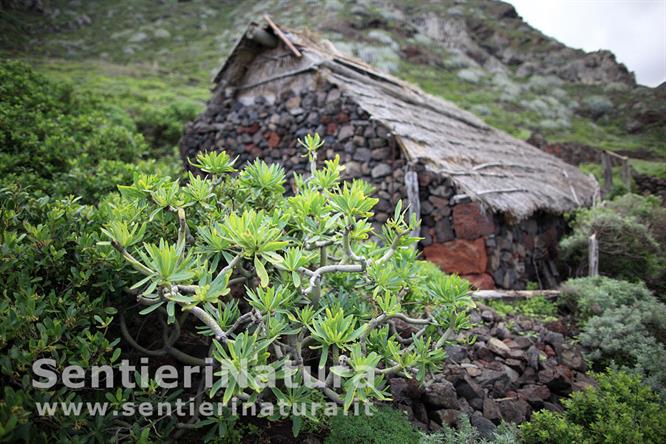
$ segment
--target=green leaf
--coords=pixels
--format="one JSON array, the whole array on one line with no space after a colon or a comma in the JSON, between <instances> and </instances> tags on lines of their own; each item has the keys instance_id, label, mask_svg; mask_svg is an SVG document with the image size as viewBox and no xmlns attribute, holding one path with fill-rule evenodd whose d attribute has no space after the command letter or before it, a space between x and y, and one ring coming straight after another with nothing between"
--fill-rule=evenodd
<instances>
[{"instance_id":1,"label":"green leaf","mask_svg":"<svg viewBox=\"0 0 666 444\"><path fill-rule=\"evenodd\" d=\"M300 416L292 416L292 432L294 437L298 436L303 427L304 422L302 417Z\"/></svg>"},{"instance_id":2,"label":"green leaf","mask_svg":"<svg viewBox=\"0 0 666 444\"><path fill-rule=\"evenodd\" d=\"M293 271L291 274L292 274L292 279L295 287L298 288L301 286L301 279L300 275L297 271Z\"/></svg>"},{"instance_id":3,"label":"green leaf","mask_svg":"<svg viewBox=\"0 0 666 444\"><path fill-rule=\"evenodd\" d=\"M324 368L326 364L328 356L328 349L329 349L328 345L324 344L322 347L321 355L319 363L319 368Z\"/></svg>"},{"instance_id":4,"label":"green leaf","mask_svg":"<svg viewBox=\"0 0 666 444\"><path fill-rule=\"evenodd\" d=\"M225 390L223 397L222 403L225 405L230 401L234 394L236 387L236 382L235 380L232 376L229 380L228 386Z\"/></svg>"},{"instance_id":5,"label":"green leaf","mask_svg":"<svg viewBox=\"0 0 666 444\"><path fill-rule=\"evenodd\" d=\"M146 315L150 313L151 313L164 304L164 301L161 301L161 302L151 305L147 307L139 312L140 315Z\"/></svg>"},{"instance_id":6,"label":"green leaf","mask_svg":"<svg viewBox=\"0 0 666 444\"><path fill-rule=\"evenodd\" d=\"M354 396L356 391L356 389L354 389L348 388L344 399L344 406L343 404L344 411L348 411L350 407L354 400Z\"/></svg>"},{"instance_id":7,"label":"green leaf","mask_svg":"<svg viewBox=\"0 0 666 444\"><path fill-rule=\"evenodd\" d=\"M254 265L257 272L257 274L260 279L260 285L263 287L267 287L269 283L269 279L268 274L262 262L258 257L259 256L255 256L254 261Z\"/></svg>"},{"instance_id":8,"label":"green leaf","mask_svg":"<svg viewBox=\"0 0 666 444\"><path fill-rule=\"evenodd\" d=\"M223 382L221 378L218 378L212 386L209 393L210 398L213 398L217 392L221 389L222 385L222 381Z\"/></svg>"},{"instance_id":9,"label":"green leaf","mask_svg":"<svg viewBox=\"0 0 666 444\"><path fill-rule=\"evenodd\" d=\"M352 370L342 366L334 366L330 368L330 371L334 374L338 376L346 378L350 377L353 373Z\"/></svg>"}]
</instances>

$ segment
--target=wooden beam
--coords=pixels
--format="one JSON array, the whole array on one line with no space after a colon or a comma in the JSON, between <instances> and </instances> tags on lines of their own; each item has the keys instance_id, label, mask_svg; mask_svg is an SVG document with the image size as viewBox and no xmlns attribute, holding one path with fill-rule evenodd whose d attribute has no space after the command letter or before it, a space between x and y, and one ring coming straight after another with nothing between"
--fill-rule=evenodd
<instances>
[{"instance_id":1,"label":"wooden beam","mask_svg":"<svg viewBox=\"0 0 666 444\"><path fill-rule=\"evenodd\" d=\"M489 300L503 300L508 301L529 299L542 296L547 299L552 299L557 298L560 294L560 290L533 290L535 291L527 290L480 290L469 292L472 298L480 301Z\"/></svg>"},{"instance_id":2,"label":"wooden beam","mask_svg":"<svg viewBox=\"0 0 666 444\"><path fill-rule=\"evenodd\" d=\"M603 151L608 154L608 155L616 158L620 160L627 160L630 159L626 156L621 155L611 151L605 150Z\"/></svg>"},{"instance_id":3,"label":"wooden beam","mask_svg":"<svg viewBox=\"0 0 666 444\"><path fill-rule=\"evenodd\" d=\"M263 17L272 29L277 37L281 39L290 50L296 57L301 58L302 54L292 43L289 39L270 18L268 15L264 15Z\"/></svg>"}]
</instances>

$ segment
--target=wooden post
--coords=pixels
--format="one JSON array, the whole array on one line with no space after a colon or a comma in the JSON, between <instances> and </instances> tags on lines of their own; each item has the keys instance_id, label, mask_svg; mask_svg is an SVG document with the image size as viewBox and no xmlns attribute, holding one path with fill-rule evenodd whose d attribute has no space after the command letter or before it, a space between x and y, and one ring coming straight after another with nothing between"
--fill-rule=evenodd
<instances>
[{"instance_id":1,"label":"wooden post","mask_svg":"<svg viewBox=\"0 0 666 444\"><path fill-rule=\"evenodd\" d=\"M632 180L632 176L631 169L629 163L628 157L624 157L622 161L622 179L629 193L630 191L631 193Z\"/></svg>"},{"instance_id":2,"label":"wooden post","mask_svg":"<svg viewBox=\"0 0 666 444\"><path fill-rule=\"evenodd\" d=\"M417 172L411 168L410 170L406 171L404 179L406 188L408 202L409 204L408 208L410 220L414 214L418 220L420 218L420 205L419 188ZM416 227L410 235L416 237L420 236L420 225Z\"/></svg>"},{"instance_id":3,"label":"wooden post","mask_svg":"<svg viewBox=\"0 0 666 444\"><path fill-rule=\"evenodd\" d=\"M604 182L602 191L602 195L605 200L612 190L612 178L613 174L612 167L612 161L610 155L606 151L602 151L601 156L602 163L604 176Z\"/></svg>"},{"instance_id":4,"label":"wooden post","mask_svg":"<svg viewBox=\"0 0 666 444\"><path fill-rule=\"evenodd\" d=\"M593 233L588 240L588 260L589 276L594 277L599 275L599 260L598 241L596 237L596 233Z\"/></svg>"},{"instance_id":5,"label":"wooden post","mask_svg":"<svg viewBox=\"0 0 666 444\"><path fill-rule=\"evenodd\" d=\"M589 176L591 180L592 180L594 184L593 201L592 206L594 207L598 206L601 202L602 198L601 195L601 191L598 183L595 177L591 172Z\"/></svg>"}]
</instances>

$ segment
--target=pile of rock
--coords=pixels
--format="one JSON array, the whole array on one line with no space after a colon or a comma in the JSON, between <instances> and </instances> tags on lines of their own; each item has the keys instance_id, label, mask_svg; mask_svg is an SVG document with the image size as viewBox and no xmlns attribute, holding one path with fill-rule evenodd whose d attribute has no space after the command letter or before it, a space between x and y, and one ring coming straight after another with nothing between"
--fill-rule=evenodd
<instances>
[{"instance_id":1,"label":"pile of rock","mask_svg":"<svg viewBox=\"0 0 666 444\"><path fill-rule=\"evenodd\" d=\"M513 423L520 423L529 419L532 412L540 409L561 410L560 399L595 382L585 374L586 366L579 347L573 345L562 333L562 323L548 324L552 329L533 319L520 316L502 318L489 308L481 306L480 310L472 313L473 321L478 322L478 326L464 334L468 340L476 335L476 342L470 346L447 346L448 356L444 371L420 386L413 380L393 377L390 382L395 405L406 413L423 430L438 430L442 425L455 426L462 414L468 415L471 423L484 435L489 436L502 420Z\"/></svg>"}]
</instances>

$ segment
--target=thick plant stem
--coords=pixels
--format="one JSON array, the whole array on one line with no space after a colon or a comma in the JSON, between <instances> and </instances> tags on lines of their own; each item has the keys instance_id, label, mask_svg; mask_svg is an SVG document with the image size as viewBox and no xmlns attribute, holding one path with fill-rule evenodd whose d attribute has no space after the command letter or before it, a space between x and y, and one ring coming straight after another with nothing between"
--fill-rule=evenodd
<instances>
[{"instance_id":1,"label":"thick plant stem","mask_svg":"<svg viewBox=\"0 0 666 444\"><path fill-rule=\"evenodd\" d=\"M389 248L382 257L371 263L380 264L387 261L394 255L397 250L399 243L400 239L404 236L405 233L398 233L392 242Z\"/></svg>"},{"instance_id":2,"label":"thick plant stem","mask_svg":"<svg viewBox=\"0 0 666 444\"><path fill-rule=\"evenodd\" d=\"M303 292L304 294L309 295L313 292L316 287L318 282L322 275L326 273L337 272L359 272L363 271L363 266L360 264L340 264L338 265L328 265L321 267L314 271L310 278L309 285Z\"/></svg>"},{"instance_id":3,"label":"thick plant stem","mask_svg":"<svg viewBox=\"0 0 666 444\"><path fill-rule=\"evenodd\" d=\"M179 226L178 232L177 245L182 245L184 249L187 240L188 230L184 208L178 207L176 210L178 216Z\"/></svg>"},{"instance_id":4,"label":"thick plant stem","mask_svg":"<svg viewBox=\"0 0 666 444\"><path fill-rule=\"evenodd\" d=\"M352 228L350 225L343 234L343 248L347 256L351 261L359 263L363 266L363 270L368 264L368 260L364 257L359 256L354 253L351 247L350 242L350 235Z\"/></svg>"},{"instance_id":5,"label":"thick plant stem","mask_svg":"<svg viewBox=\"0 0 666 444\"><path fill-rule=\"evenodd\" d=\"M144 265L135 258L121 245L116 241L112 239L111 244L136 270L147 276L153 274L153 271Z\"/></svg>"},{"instance_id":6,"label":"thick plant stem","mask_svg":"<svg viewBox=\"0 0 666 444\"><path fill-rule=\"evenodd\" d=\"M213 331L215 339L221 342L225 342L229 339L226 334L222 329L215 319L211 316L204 310L199 307L194 306L189 310L201 321L205 324Z\"/></svg>"}]
</instances>

